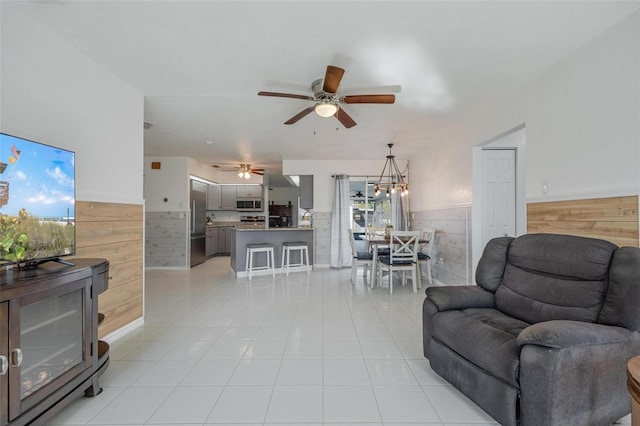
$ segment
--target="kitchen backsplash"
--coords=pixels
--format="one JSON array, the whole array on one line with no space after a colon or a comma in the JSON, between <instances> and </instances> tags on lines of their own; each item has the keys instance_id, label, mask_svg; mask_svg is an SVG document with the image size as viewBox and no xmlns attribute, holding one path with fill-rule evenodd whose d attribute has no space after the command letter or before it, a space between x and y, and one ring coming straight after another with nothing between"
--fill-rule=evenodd
<instances>
[{"instance_id":1,"label":"kitchen backsplash","mask_svg":"<svg viewBox=\"0 0 640 426\"><path fill-rule=\"evenodd\" d=\"M240 222L240 216L245 216L250 214L246 212L226 211L212 211L208 210L206 213L207 217L210 217L212 221L216 222L220 221L229 222ZM251 212L250 215L266 215L262 212Z\"/></svg>"}]
</instances>

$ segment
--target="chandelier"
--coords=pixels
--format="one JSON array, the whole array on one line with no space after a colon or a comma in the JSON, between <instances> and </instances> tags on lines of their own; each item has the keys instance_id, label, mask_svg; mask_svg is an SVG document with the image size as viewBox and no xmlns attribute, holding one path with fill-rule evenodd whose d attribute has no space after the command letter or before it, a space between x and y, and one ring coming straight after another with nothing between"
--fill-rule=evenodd
<instances>
[{"instance_id":1,"label":"chandelier","mask_svg":"<svg viewBox=\"0 0 640 426\"><path fill-rule=\"evenodd\" d=\"M251 175L251 169L249 164L241 164L240 166L240 170L238 174L239 177L246 179L250 179Z\"/></svg>"},{"instance_id":2,"label":"chandelier","mask_svg":"<svg viewBox=\"0 0 640 426\"><path fill-rule=\"evenodd\" d=\"M389 197L397 191L400 191L400 195L404 196L408 194L409 186L404 180L404 178L399 169L395 161L395 157L391 152L394 143L388 143L389 151L389 155L386 156L386 161L379 179L374 188L375 194L376 196L380 195L382 189L386 191L386 197Z\"/></svg>"}]
</instances>

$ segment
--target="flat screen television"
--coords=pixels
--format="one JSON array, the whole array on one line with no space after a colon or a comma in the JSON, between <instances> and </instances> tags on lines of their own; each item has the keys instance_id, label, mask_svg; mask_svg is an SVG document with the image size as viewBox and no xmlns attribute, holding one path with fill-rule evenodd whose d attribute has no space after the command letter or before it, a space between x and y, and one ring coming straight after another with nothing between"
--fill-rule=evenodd
<instances>
[{"instance_id":1,"label":"flat screen television","mask_svg":"<svg viewBox=\"0 0 640 426\"><path fill-rule=\"evenodd\" d=\"M76 250L75 203L75 171L74 152L6 134L0 133L0 267L15 263L21 267L32 267L46 261L53 260L69 263L59 258L74 255Z\"/></svg>"}]
</instances>

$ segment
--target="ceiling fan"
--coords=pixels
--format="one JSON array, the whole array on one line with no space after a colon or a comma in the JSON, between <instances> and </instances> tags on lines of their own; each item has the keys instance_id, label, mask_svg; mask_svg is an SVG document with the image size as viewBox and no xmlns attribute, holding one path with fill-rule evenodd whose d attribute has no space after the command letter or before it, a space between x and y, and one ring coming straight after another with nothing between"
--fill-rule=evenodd
<instances>
[{"instance_id":1,"label":"ceiling fan","mask_svg":"<svg viewBox=\"0 0 640 426\"><path fill-rule=\"evenodd\" d=\"M345 70L335 66L329 65L327 67L324 79L315 80L311 85L313 96L284 93L260 91L257 95L264 96L281 97L299 99L313 101L314 105L306 108L283 123L288 125L296 123L297 121L314 111L319 115L323 117L335 116L345 128L350 128L358 124L338 105L343 104L355 104L359 103L380 104L393 104L395 101L395 95L391 94L371 94L340 96L336 95Z\"/></svg>"},{"instance_id":2,"label":"ceiling fan","mask_svg":"<svg viewBox=\"0 0 640 426\"><path fill-rule=\"evenodd\" d=\"M249 179L251 174L254 174L263 176L266 170L262 168L252 168L250 164L242 163L239 167L231 166L222 166L215 164L210 165L222 172L238 172L239 177L246 178L244 179Z\"/></svg>"},{"instance_id":3,"label":"ceiling fan","mask_svg":"<svg viewBox=\"0 0 640 426\"><path fill-rule=\"evenodd\" d=\"M259 168L251 168L251 164L242 164L241 163L240 168L238 175L243 178L248 179L250 178L250 174L254 174L263 176L264 175L265 169Z\"/></svg>"},{"instance_id":4,"label":"ceiling fan","mask_svg":"<svg viewBox=\"0 0 640 426\"><path fill-rule=\"evenodd\" d=\"M365 196L366 195L361 192L362 191L358 191L353 195L350 197L354 198L364 198Z\"/></svg>"}]
</instances>

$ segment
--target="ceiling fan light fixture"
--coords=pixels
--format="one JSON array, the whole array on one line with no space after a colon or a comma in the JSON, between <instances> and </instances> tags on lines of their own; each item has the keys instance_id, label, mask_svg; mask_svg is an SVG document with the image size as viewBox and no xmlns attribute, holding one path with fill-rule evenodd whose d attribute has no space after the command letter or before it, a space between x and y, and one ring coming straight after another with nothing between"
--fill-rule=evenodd
<instances>
[{"instance_id":1,"label":"ceiling fan light fixture","mask_svg":"<svg viewBox=\"0 0 640 426\"><path fill-rule=\"evenodd\" d=\"M324 117L329 117L334 115L338 111L338 106L335 102L331 101L322 101L315 104L314 110L319 116Z\"/></svg>"},{"instance_id":2,"label":"ceiling fan light fixture","mask_svg":"<svg viewBox=\"0 0 640 426\"><path fill-rule=\"evenodd\" d=\"M241 164L240 166L240 170L238 174L239 177L242 178L246 179L250 179L251 176L250 171L251 170L250 165L246 164Z\"/></svg>"}]
</instances>

